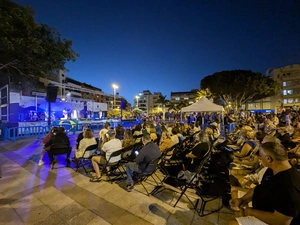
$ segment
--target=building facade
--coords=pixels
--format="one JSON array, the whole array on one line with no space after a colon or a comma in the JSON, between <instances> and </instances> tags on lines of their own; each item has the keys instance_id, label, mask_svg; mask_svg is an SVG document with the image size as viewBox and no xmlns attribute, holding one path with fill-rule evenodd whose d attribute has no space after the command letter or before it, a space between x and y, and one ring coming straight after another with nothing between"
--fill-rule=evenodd
<instances>
[{"instance_id":1,"label":"building facade","mask_svg":"<svg viewBox=\"0 0 300 225\"><path fill-rule=\"evenodd\" d=\"M107 111L109 110L107 102L113 101L113 95L103 93L101 89L85 83L80 82L66 76L66 74L62 71L57 71L54 75L50 75L46 78L37 78L33 76L26 77L20 76L15 77L3 74L0 77L0 120L5 124L14 124L14 126L21 122L38 122L47 120L47 118L52 117L51 120L56 120L68 118L74 119L79 118L98 119L107 115ZM51 104L51 113L54 115L48 116L48 104L45 98L47 94L47 86L50 84L58 87L56 102ZM120 106L122 97L117 94L116 101L116 105Z\"/></svg>"},{"instance_id":2,"label":"building facade","mask_svg":"<svg viewBox=\"0 0 300 225\"><path fill-rule=\"evenodd\" d=\"M278 82L280 85L282 89L281 93L277 96L274 96L274 107L277 111L278 110L282 108L286 108L294 106L299 107L300 105L300 64L295 64L291 65L288 65L284 67L280 68L269 69L267 72L267 75L272 76L274 80Z\"/></svg>"},{"instance_id":3,"label":"building facade","mask_svg":"<svg viewBox=\"0 0 300 225\"><path fill-rule=\"evenodd\" d=\"M170 102L177 104L178 104L183 101L187 101L189 105L190 104L193 104L197 95L197 89L192 89L191 91L183 92L171 92L170 98Z\"/></svg>"},{"instance_id":4,"label":"building facade","mask_svg":"<svg viewBox=\"0 0 300 225\"><path fill-rule=\"evenodd\" d=\"M140 109L145 113L148 115L154 113L162 112L163 110L162 108L163 106L157 102L160 96L162 96L162 93L160 92L155 92L152 94L149 90L145 90L140 93L134 99L134 106Z\"/></svg>"}]
</instances>

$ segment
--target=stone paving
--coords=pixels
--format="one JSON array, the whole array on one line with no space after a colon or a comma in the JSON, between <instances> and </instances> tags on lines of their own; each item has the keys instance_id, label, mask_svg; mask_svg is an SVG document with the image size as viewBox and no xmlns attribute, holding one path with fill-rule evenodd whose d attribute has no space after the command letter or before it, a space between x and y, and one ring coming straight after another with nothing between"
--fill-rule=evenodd
<instances>
[{"instance_id":1,"label":"stone paving","mask_svg":"<svg viewBox=\"0 0 300 225\"><path fill-rule=\"evenodd\" d=\"M187 198L183 197L175 208L173 206L178 195L171 191L164 191L154 196L147 196L145 191L141 185L136 185L134 191L128 193L125 188L125 182L113 183L104 180L99 183L91 183L83 171L78 173L71 168L66 168L63 156L59 158L58 169L50 170L48 158L45 154L46 165L42 166L37 165L42 147L41 140L34 138L27 138L25 139L20 139L15 142L4 142L0 143L0 165L2 172L2 178L0 178L0 224L11 224L15 225L22 224L37 224L54 225L67 224L92 225L96 224L107 225L121 225L126 224L135 225L150 224L161 225L168 224L177 225L201 224L206 225L213 224L226 225L230 219L234 218L234 214L229 210L225 208L221 209L219 213L215 213L201 218L191 207ZM221 200L217 199L206 208L214 208L221 204ZM77 135L69 135L72 144L74 145ZM191 189L190 193L191 199L196 200L197 197ZM151 181L145 186L149 190L154 188Z\"/></svg>"}]
</instances>

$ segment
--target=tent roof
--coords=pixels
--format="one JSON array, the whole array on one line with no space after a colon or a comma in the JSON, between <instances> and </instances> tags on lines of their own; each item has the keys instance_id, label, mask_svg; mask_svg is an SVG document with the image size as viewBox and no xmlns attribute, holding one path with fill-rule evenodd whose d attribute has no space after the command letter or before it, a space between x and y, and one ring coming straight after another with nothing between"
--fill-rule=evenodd
<instances>
[{"instance_id":1,"label":"tent roof","mask_svg":"<svg viewBox=\"0 0 300 225\"><path fill-rule=\"evenodd\" d=\"M219 105L216 104L212 102L205 97L202 97L201 99L189 106L185 107L180 110L183 112L205 112L203 111L210 112L220 112L224 111L224 110L223 106Z\"/></svg>"}]
</instances>

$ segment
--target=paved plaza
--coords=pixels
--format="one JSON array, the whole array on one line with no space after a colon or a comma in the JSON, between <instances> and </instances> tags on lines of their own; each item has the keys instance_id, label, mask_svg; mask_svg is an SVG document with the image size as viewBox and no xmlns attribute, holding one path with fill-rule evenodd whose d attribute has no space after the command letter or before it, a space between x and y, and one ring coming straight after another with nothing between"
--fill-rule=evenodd
<instances>
[{"instance_id":1,"label":"paved plaza","mask_svg":"<svg viewBox=\"0 0 300 225\"><path fill-rule=\"evenodd\" d=\"M45 154L46 165L38 167L39 156L42 149L41 139L32 138L20 139L15 142L4 142L0 143L0 165L2 172L2 177L0 181L0 224L6 225L29 224L62 225L67 224L92 225L96 224L107 225L121 225L126 224L135 225L149 224L162 225L166 224L179 225L200 224L204 225L213 224L226 225L230 219L234 218L234 214L226 208L222 208L219 213L215 213L201 218L191 207L186 197L183 197L175 208L173 206L179 195L167 190L153 196L147 196L145 191L141 185L136 185L134 190L130 193L125 190L126 182L114 183L107 182L104 177L102 181L98 183L91 183L83 171L76 172L71 168L65 167L64 157L59 157L58 169L50 170L48 158ZM222 201L218 199L207 205L207 209L217 207ZM69 135L71 142L74 146L77 134L73 135ZM198 198L191 189L190 194L194 202ZM149 181L146 186L150 191L154 188L153 184Z\"/></svg>"}]
</instances>

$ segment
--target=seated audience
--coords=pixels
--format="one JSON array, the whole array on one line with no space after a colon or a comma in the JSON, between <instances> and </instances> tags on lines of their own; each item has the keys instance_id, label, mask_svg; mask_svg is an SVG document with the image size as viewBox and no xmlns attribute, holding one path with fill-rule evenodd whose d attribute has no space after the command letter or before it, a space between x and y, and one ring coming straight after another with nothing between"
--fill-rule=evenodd
<instances>
[{"instance_id":1,"label":"seated audience","mask_svg":"<svg viewBox=\"0 0 300 225\"><path fill-rule=\"evenodd\" d=\"M293 225L300 224L300 172L293 168L288 161L288 157L287 152L282 145L275 142L266 142L261 145L259 149L259 154L261 158L261 163L265 166L273 170L274 176L266 182L261 183L254 188L249 190L242 198L236 198L231 200L230 203L231 207L237 211L240 211L245 216L236 218L236 220L229 223L230 225L239 224L241 225L246 224L265 224L274 225L289 224ZM253 207L247 207L247 205L251 200Z\"/></svg>"},{"instance_id":2,"label":"seated audience","mask_svg":"<svg viewBox=\"0 0 300 225\"><path fill-rule=\"evenodd\" d=\"M54 159L54 156L52 151L51 150L52 147L55 147L56 144L60 146L64 145L66 148L70 148L68 150L66 162L67 160L68 164L70 160L69 160L71 152L70 141L68 137L64 132L65 132L65 129L62 127L58 127L57 129L57 133L51 137L49 141L45 144L45 147L49 147L50 145L50 149L48 152L48 156L50 160L50 164L52 168L56 162Z\"/></svg>"},{"instance_id":3,"label":"seated audience","mask_svg":"<svg viewBox=\"0 0 300 225\"><path fill-rule=\"evenodd\" d=\"M77 150L79 146L80 141L84 138L84 133L88 128L88 126L83 126L83 131L80 133L79 134L76 140L76 143L75 150Z\"/></svg>"},{"instance_id":4,"label":"seated audience","mask_svg":"<svg viewBox=\"0 0 300 225\"><path fill-rule=\"evenodd\" d=\"M142 138L142 143L143 141L144 146L136 157L135 162L130 162L126 164L127 180L127 191L131 192L133 190L134 186L134 182L132 178L133 174L133 171L138 173L142 173L142 172L146 173L150 173L154 171L156 167L148 167L146 171L143 171L146 169L146 165L151 161L157 158L161 155L159 147L154 143L152 142L149 134L144 134Z\"/></svg>"},{"instance_id":5,"label":"seated audience","mask_svg":"<svg viewBox=\"0 0 300 225\"><path fill-rule=\"evenodd\" d=\"M125 132L124 139L122 141L122 147L124 148L134 145L135 142L134 141L131 130L126 130Z\"/></svg>"},{"instance_id":6,"label":"seated audience","mask_svg":"<svg viewBox=\"0 0 300 225\"><path fill-rule=\"evenodd\" d=\"M97 143L97 142L93 135L92 131L89 129L87 129L84 131L83 138L79 143L79 145L78 149L76 149L75 153L75 157L78 158L83 157L83 155L87 147L98 144ZM84 157L87 158L92 155L96 153L95 152L89 151L88 154L90 155L85 154Z\"/></svg>"},{"instance_id":7,"label":"seated audience","mask_svg":"<svg viewBox=\"0 0 300 225\"><path fill-rule=\"evenodd\" d=\"M99 168L99 164L101 165L105 165L108 160L111 159L110 160L109 163L113 163L117 162L122 158L118 157L114 157L110 159L110 157L110 155L114 152L119 150L122 149L122 144L120 140L115 138L115 131L112 129L111 129L105 134L109 137L107 138L110 140L103 144L102 150L102 155L100 156L93 156L92 159L92 164L95 171L95 173L92 179L90 179L90 182L99 182L101 181L101 177ZM109 169L107 168L102 168L105 169Z\"/></svg>"},{"instance_id":8,"label":"seated audience","mask_svg":"<svg viewBox=\"0 0 300 225\"><path fill-rule=\"evenodd\" d=\"M157 141L158 138L156 132L155 126L152 124L150 126L150 134L149 132L151 140L153 141Z\"/></svg>"},{"instance_id":9,"label":"seated audience","mask_svg":"<svg viewBox=\"0 0 300 225\"><path fill-rule=\"evenodd\" d=\"M124 137L124 133L125 131L122 125L123 124L119 124L116 128L116 138L120 140L122 140Z\"/></svg>"},{"instance_id":10,"label":"seated audience","mask_svg":"<svg viewBox=\"0 0 300 225\"><path fill-rule=\"evenodd\" d=\"M164 131L162 134L162 135L159 146L161 152L163 152L168 149L172 147L174 145L167 131Z\"/></svg>"},{"instance_id":11,"label":"seated audience","mask_svg":"<svg viewBox=\"0 0 300 225\"><path fill-rule=\"evenodd\" d=\"M44 138L42 142L44 143L42 144L46 144L57 132L57 127L53 127L50 131ZM46 151L50 150L51 146L50 146L45 147L44 145L43 149L42 154L41 152L40 159L38 165L40 166L44 165L43 157L45 153L45 151Z\"/></svg>"},{"instance_id":12,"label":"seated audience","mask_svg":"<svg viewBox=\"0 0 300 225\"><path fill-rule=\"evenodd\" d=\"M204 155L209 151L210 147L210 143L208 135L204 132L201 131L198 136L198 138L199 142L194 145L189 153L186 154L184 160L183 158L183 162L184 170L194 171L200 163L203 158Z\"/></svg>"}]
</instances>

